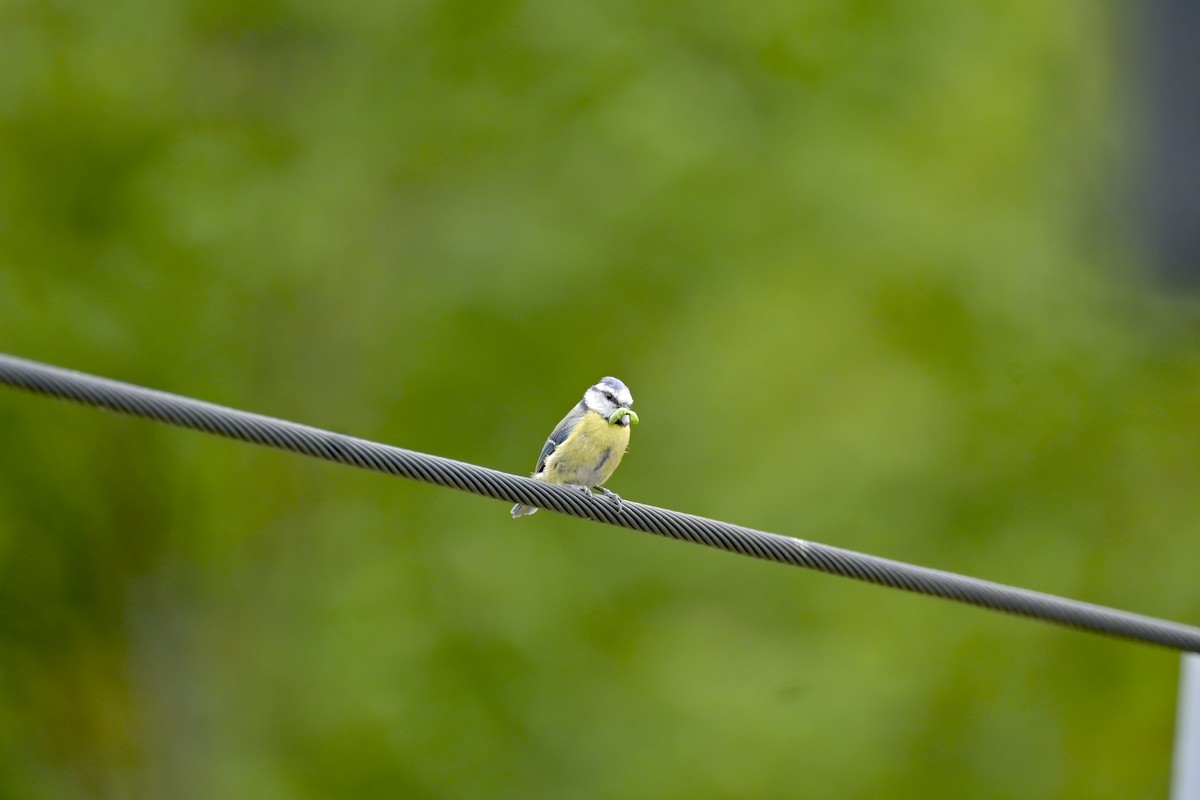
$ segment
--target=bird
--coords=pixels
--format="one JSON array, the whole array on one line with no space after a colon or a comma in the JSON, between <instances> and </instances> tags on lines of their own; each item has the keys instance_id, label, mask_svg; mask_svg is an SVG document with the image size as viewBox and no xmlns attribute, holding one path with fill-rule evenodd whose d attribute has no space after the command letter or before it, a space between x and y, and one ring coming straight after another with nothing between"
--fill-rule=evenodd
<instances>
[{"instance_id":1,"label":"bird","mask_svg":"<svg viewBox=\"0 0 1200 800\"><path fill-rule=\"evenodd\" d=\"M631 409L633 398L627 386L617 378L605 377L585 391L582 398L555 427L542 448L532 478L543 482L577 487L589 494L595 488L621 508L621 497L603 486L621 462L629 443L631 426L639 423L638 416ZM519 502L511 511L514 519L534 513L539 509Z\"/></svg>"}]
</instances>

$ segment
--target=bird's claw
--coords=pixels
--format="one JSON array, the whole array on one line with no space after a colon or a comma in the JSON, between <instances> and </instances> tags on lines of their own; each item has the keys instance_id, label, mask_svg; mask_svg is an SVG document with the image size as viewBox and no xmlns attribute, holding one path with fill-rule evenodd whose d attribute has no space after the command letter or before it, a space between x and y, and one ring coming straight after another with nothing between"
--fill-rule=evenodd
<instances>
[{"instance_id":1,"label":"bird's claw","mask_svg":"<svg viewBox=\"0 0 1200 800\"><path fill-rule=\"evenodd\" d=\"M577 484L565 484L566 487L579 491L590 497L595 497L594 491L599 492L603 497L612 501L615 505L616 510L619 512L622 510L623 502L620 496L616 493L604 487L600 486L593 488L585 485Z\"/></svg>"},{"instance_id":2,"label":"bird's claw","mask_svg":"<svg viewBox=\"0 0 1200 800\"><path fill-rule=\"evenodd\" d=\"M618 512L622 511L623 502L620 496L616 493L601 486L596 488L603 496L613 501Z\"/></svg>"}]
</instances>

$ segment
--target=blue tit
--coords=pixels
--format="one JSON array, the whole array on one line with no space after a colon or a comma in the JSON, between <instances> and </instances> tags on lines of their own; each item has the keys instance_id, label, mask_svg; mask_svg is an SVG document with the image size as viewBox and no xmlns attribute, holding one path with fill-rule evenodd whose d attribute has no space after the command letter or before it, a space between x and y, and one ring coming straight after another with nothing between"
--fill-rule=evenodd
<instances>
[{"instance_id":1,"label":"blue tit","mask_svg":"<svg viewBox=\"0 0 1200 800\"><path fill-rule=\"evenodd\" d=\"M603 487L621 461L629 444L631 424L638 424L638 417L631 409L634 400L624 382L612 377L606 377L585 392L581 401L563 418L550 435L539 456L533 478L548 483L575 486L589 493L596 488L620 505L619 496ZM518 503L511 512L514 518L536 513L538 508Z\"/></svg>"}]
</instances>

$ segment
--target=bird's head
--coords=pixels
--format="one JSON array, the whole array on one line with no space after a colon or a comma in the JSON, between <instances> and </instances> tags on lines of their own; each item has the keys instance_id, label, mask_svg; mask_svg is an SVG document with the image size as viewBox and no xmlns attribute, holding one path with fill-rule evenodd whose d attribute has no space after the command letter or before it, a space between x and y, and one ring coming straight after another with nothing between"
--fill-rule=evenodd
<instances>
[{"instance_id":1,"label":"bird's head","mask_svg":"<svg viewBox=\"0 0 1200 800\"><path fill-rule=\"evenodd\" d=\"M588 409L597 412L614 424L625 426L638 423L637 416L630 410L634 400L629 390L623 382L613 377L606 377L585 391L584 402Z\"/></svg>"}]
</instances>

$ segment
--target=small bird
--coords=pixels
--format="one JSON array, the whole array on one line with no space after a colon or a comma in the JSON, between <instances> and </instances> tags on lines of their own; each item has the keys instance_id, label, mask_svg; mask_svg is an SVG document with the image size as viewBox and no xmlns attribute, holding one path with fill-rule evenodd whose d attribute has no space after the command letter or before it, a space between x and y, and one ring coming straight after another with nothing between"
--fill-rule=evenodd
<instances>
[{"instance_id":1,"label":"small bird","mask_svg":"<svg viewBox=\"0 0 1200 800\"><path fill-rule=\"evenodd\" d=\"M613 499L619 510L621 502L619 495L603 487L623 458L630 439L630 425L639 423L638 417L631 409L633 399L629 390L623 382L613 377L605 377L585 392L582 399L562 420L551 433L542 450L532 478L549 483L575 486L589 493L594 489ZM538 508L518 503L511 512L514 518L536 513Z\"/></svg>"}]
</instances>

